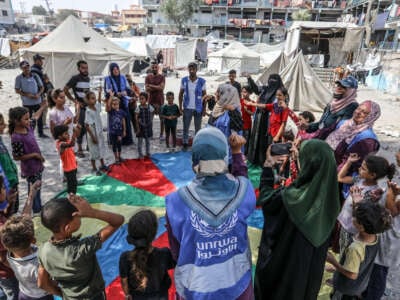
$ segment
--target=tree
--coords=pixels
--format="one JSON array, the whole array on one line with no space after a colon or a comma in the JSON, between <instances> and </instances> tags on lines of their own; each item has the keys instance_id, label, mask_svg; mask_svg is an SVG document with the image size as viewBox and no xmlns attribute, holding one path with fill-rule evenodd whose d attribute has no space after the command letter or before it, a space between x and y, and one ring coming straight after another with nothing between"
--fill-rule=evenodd
<instances>
[{"instance_id":1,"label":"tree","mask_svg":"<svg viewBox=\"0 0 400 300\"><path fill-rule=\"evenodd\" d=\"M309 11L310 10L305 9L301 9L292 13L292 20L295 21L310 21L312 16Z\"/></svg>"},{"instance_id":2,"label":"tree","mask_svg":"<svg viewBox=\"0 0 400 300\"><path fill-rule=\"evenodd\" d=\"M166 17L168 19L174 23L177 27L179 32L183 34L183 29L186 22L191 19L194 13L200 4L200 0L164 0L161 6L161 11Z\"/></svg>"},{"instance_id":3,"label":"tree","mask_svg":"<svg viewBox=\"0 0 400 300\"><path fill-rule=\"evenodd\" d=\"M62 22L68 17L71 15L73 15L78 18L80 18L79 17L75 11L71 9L61 9L63 10L59 10L56 16L58 22Z\"/></svg>"},{"instance_id":4,"label":"tree","mask_svg":"<svg viewBox=\"0 0 400 300\"><path fill-rule=\"evenodd\" d=\"M45 8L41 5L39 6L33 6L32 9L32 14L35 15L40 15L44 16L47 15L47 12Z\"/></svg>"},{"instance_id":5,"label":"tree","mask_svg":"<svg viewBox=\"0 0 400 300\"><path fill-rule=\"evenodd\" d=\"M111 17L113 16L107 16L109 15L105 16L104 15L103 22L106 24L111 25L115 25L115 20Z\"/></svg>"}]
</instances>

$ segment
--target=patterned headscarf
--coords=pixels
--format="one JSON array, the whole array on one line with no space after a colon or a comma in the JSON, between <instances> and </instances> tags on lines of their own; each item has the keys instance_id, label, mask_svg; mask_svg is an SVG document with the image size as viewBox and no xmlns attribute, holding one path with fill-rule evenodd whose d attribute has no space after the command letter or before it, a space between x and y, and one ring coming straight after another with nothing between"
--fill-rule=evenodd
<instances>
[{"instance_id":1,"label":"patterned headscarf","mask_svg":"<svg viewBox=\"0 0 400 300\"><path fill-rule=\"evenodd\" d=\"M346 90L342 99L333 99L330 105L330 109L331 113L335 113L343 109L349 105L354 102L357 102L356 97L357 99L357 89L351 88L346 88Z\"/></svg>"},{"instance_id":2,"label":"patterned headscarf","mask_svg":"<svg viewBox=\"0 0 400 300\"><path fill-rule=\"evenodd\" d=\"M334 151L337 147L344 139L348 145L350 144L354 137L358 134L367 129L372 128L375 122L380 116L381 112L379 104L370 100L368 100L361 103L359 107L362 105L366 106L369 111L369 113L361 124L356 124L353 119L345 120L341 127L340 127L334 131L327 137L326 141Z\"/></svg>"},{"instance_id":3,"label":"patterned headscarf","mask_svg":"<svg viewBox=\"0 0 400 300\"><path fill-rule=\"evenodd\" d=\"M230 84L222 84L218 86L217 92L219 95L219 99L218 99L212 112L212 116L215 118L219 117L221 115L225 112L224 106L227 105L232 105L236 108L240 108L240 101L237 89L233 86Z\"/></svg>"}]
</instances>

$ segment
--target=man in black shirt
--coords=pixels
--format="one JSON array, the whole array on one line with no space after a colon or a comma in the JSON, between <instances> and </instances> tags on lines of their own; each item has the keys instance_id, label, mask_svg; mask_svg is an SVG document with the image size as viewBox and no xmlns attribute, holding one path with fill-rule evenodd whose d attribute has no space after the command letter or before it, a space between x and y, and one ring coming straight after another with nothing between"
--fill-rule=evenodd
<instances>
[{"instance_id":1,"label":"man in black shirt","mask_svg":"<svg viewBox=\"0 0 400 300\"><path fill-rule=\"evenodd\" d=\"M81 132L77 139L78 149L77 153L78 157L84 157L82 146L83 137L86 132L85 127L85 123L86 105L84 100L87 94L90 90L90 80L88 68L88 65L86 61L80 60L77 64L79 74L72 76L64 88L64 91L67 98L74 102L76 107L76 113L79 113L79 118L78 122L81 126ZM74 98L70 93L70 89L72 89L74 94Z\"/></svg>"},{"instance_id":2,"label":"man in black shirt","mask_svg":"<svg viewBox=\"0 0 400 300\"><path fill-rule=\"evenodd\" d=\"M230 70L229 73L229 81L225 83L230 84L236 88L238 92L239 98L241 98L241 84L235 80L236 78L236 70Z\"/></svg>"}]
</instances>

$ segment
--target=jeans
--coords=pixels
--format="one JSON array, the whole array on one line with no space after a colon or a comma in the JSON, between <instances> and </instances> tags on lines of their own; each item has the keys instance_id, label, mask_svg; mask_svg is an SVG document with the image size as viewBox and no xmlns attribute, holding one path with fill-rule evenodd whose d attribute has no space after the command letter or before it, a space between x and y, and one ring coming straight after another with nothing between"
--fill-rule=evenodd
<instances>
[{"instance_id":1,"label":"jeans","mask_svg":"<svg viewBox=\"0 0 400 300\"><path fill-rule=\"evenodd\" d=\"M40 109L40 105L38 103L37 105L27 106L23 106L29 110L29 115L31 119L32 117L32 115ZM42 136L43 134L43 120L41 115L37 120L36 123L38 127L38 132L39 136Z\"/></svg>"},{"instance_id":2,"label":"jeans","mask_svg":"<svg viewBox=\"0 0 400 300\"><path fill-rule=\"evenodd\" d=\"M11 278L3 279L1 277L0 282L0 287L5 295L7 300L18 300L19 286L17 279L14 277Z\"/></svg>"},{"instance_id":3,"label":"jeans","mask_svg":"<svg viewBox=\"0 0 400 300\"><path fill-rule=\"evenodd\" d=\"M183 109L183 145L188 144L189 136L189 130L191 123L192 117L194 117L195 133L196 134L201 129L202 113L197 112L195 109Z\"/></svg>"},{"instance_id":4,"label":"jeans","mask_svg":"<svg viewBox=\"0 0 400 300\"><path fill-rule=\"evenodd\" d=\"M147 155L149 156L150 154L150 138L146 138L138 137L138 149L139 157L143 157L142 146L143 140L145 140L146 154Z\"/></svg>"},{"instance_id":5,"label":"jeans","mask_svg":"<svg viewBox=\"0 0 400 300\"><path fill-rule=\"evenodd\" d=\"M77 143L78 145L82 145L84 134L85 136L86 130L85 125L85 121L86 107L80 107L79 116L78 124L81 125L81 130L79 135L77 138Z\"/></svg>"}]
</instances>

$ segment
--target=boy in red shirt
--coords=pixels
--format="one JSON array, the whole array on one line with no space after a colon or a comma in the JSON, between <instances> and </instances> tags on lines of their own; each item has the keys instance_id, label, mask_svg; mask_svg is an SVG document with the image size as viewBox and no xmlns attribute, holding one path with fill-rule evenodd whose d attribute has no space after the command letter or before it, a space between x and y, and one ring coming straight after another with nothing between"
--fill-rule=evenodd
<instances>
[{"instance_id":1,"label":"boy in red shirt","mask_svg":"<svg viewBox=\"0 0 400 300\"><path fill-rule=\"evenodd\" d=\"M69 131L69 127L66 125L59 125L54 128L54 137L56 140L56 147L59 153L61 158L64 175L67 180L67 190L68 194L76 194L78 182L77 181L77 163L74 151L73 149L75 144L76 137L79 136L80 130L80 125L74 128L72 136L70 140Z\"/></svg>"},{"instance_id":2,"label":"boy in red shirt","mask_svg":"<svg viewBox=\"0 0 400 300\"><path fill-rule=\"evenodd\" d=\"M244 86L241 90L241 96L242 96L240 100L241 106L241 110L243 122L243 136L246 140L245 148L244 150L244 154L247 155L250 135L252 126L252 116L255 112L255 108L254 106L250 106L245 103L246 101L250 101L251 103L250 94L251 94L250 89L248 86Z\"/></svg>"},{"instance_id":3,"label":"boy in red shirt","mask_svg":"<svg viewBox=\"0 0 400 300\"><path fill-rule=\"evenodd\" d=\"M250 106L254 106L259 108L263 108L270 112L268 134L268 144L281 142L281 139L285 131L285 128L289 114L288 101L289 103L289 96L287 90L284 88L279 88L276 92L276 101L270 104L266 104L256 103L245 101L246 105Z\"/></svg>"}]
</instances>

